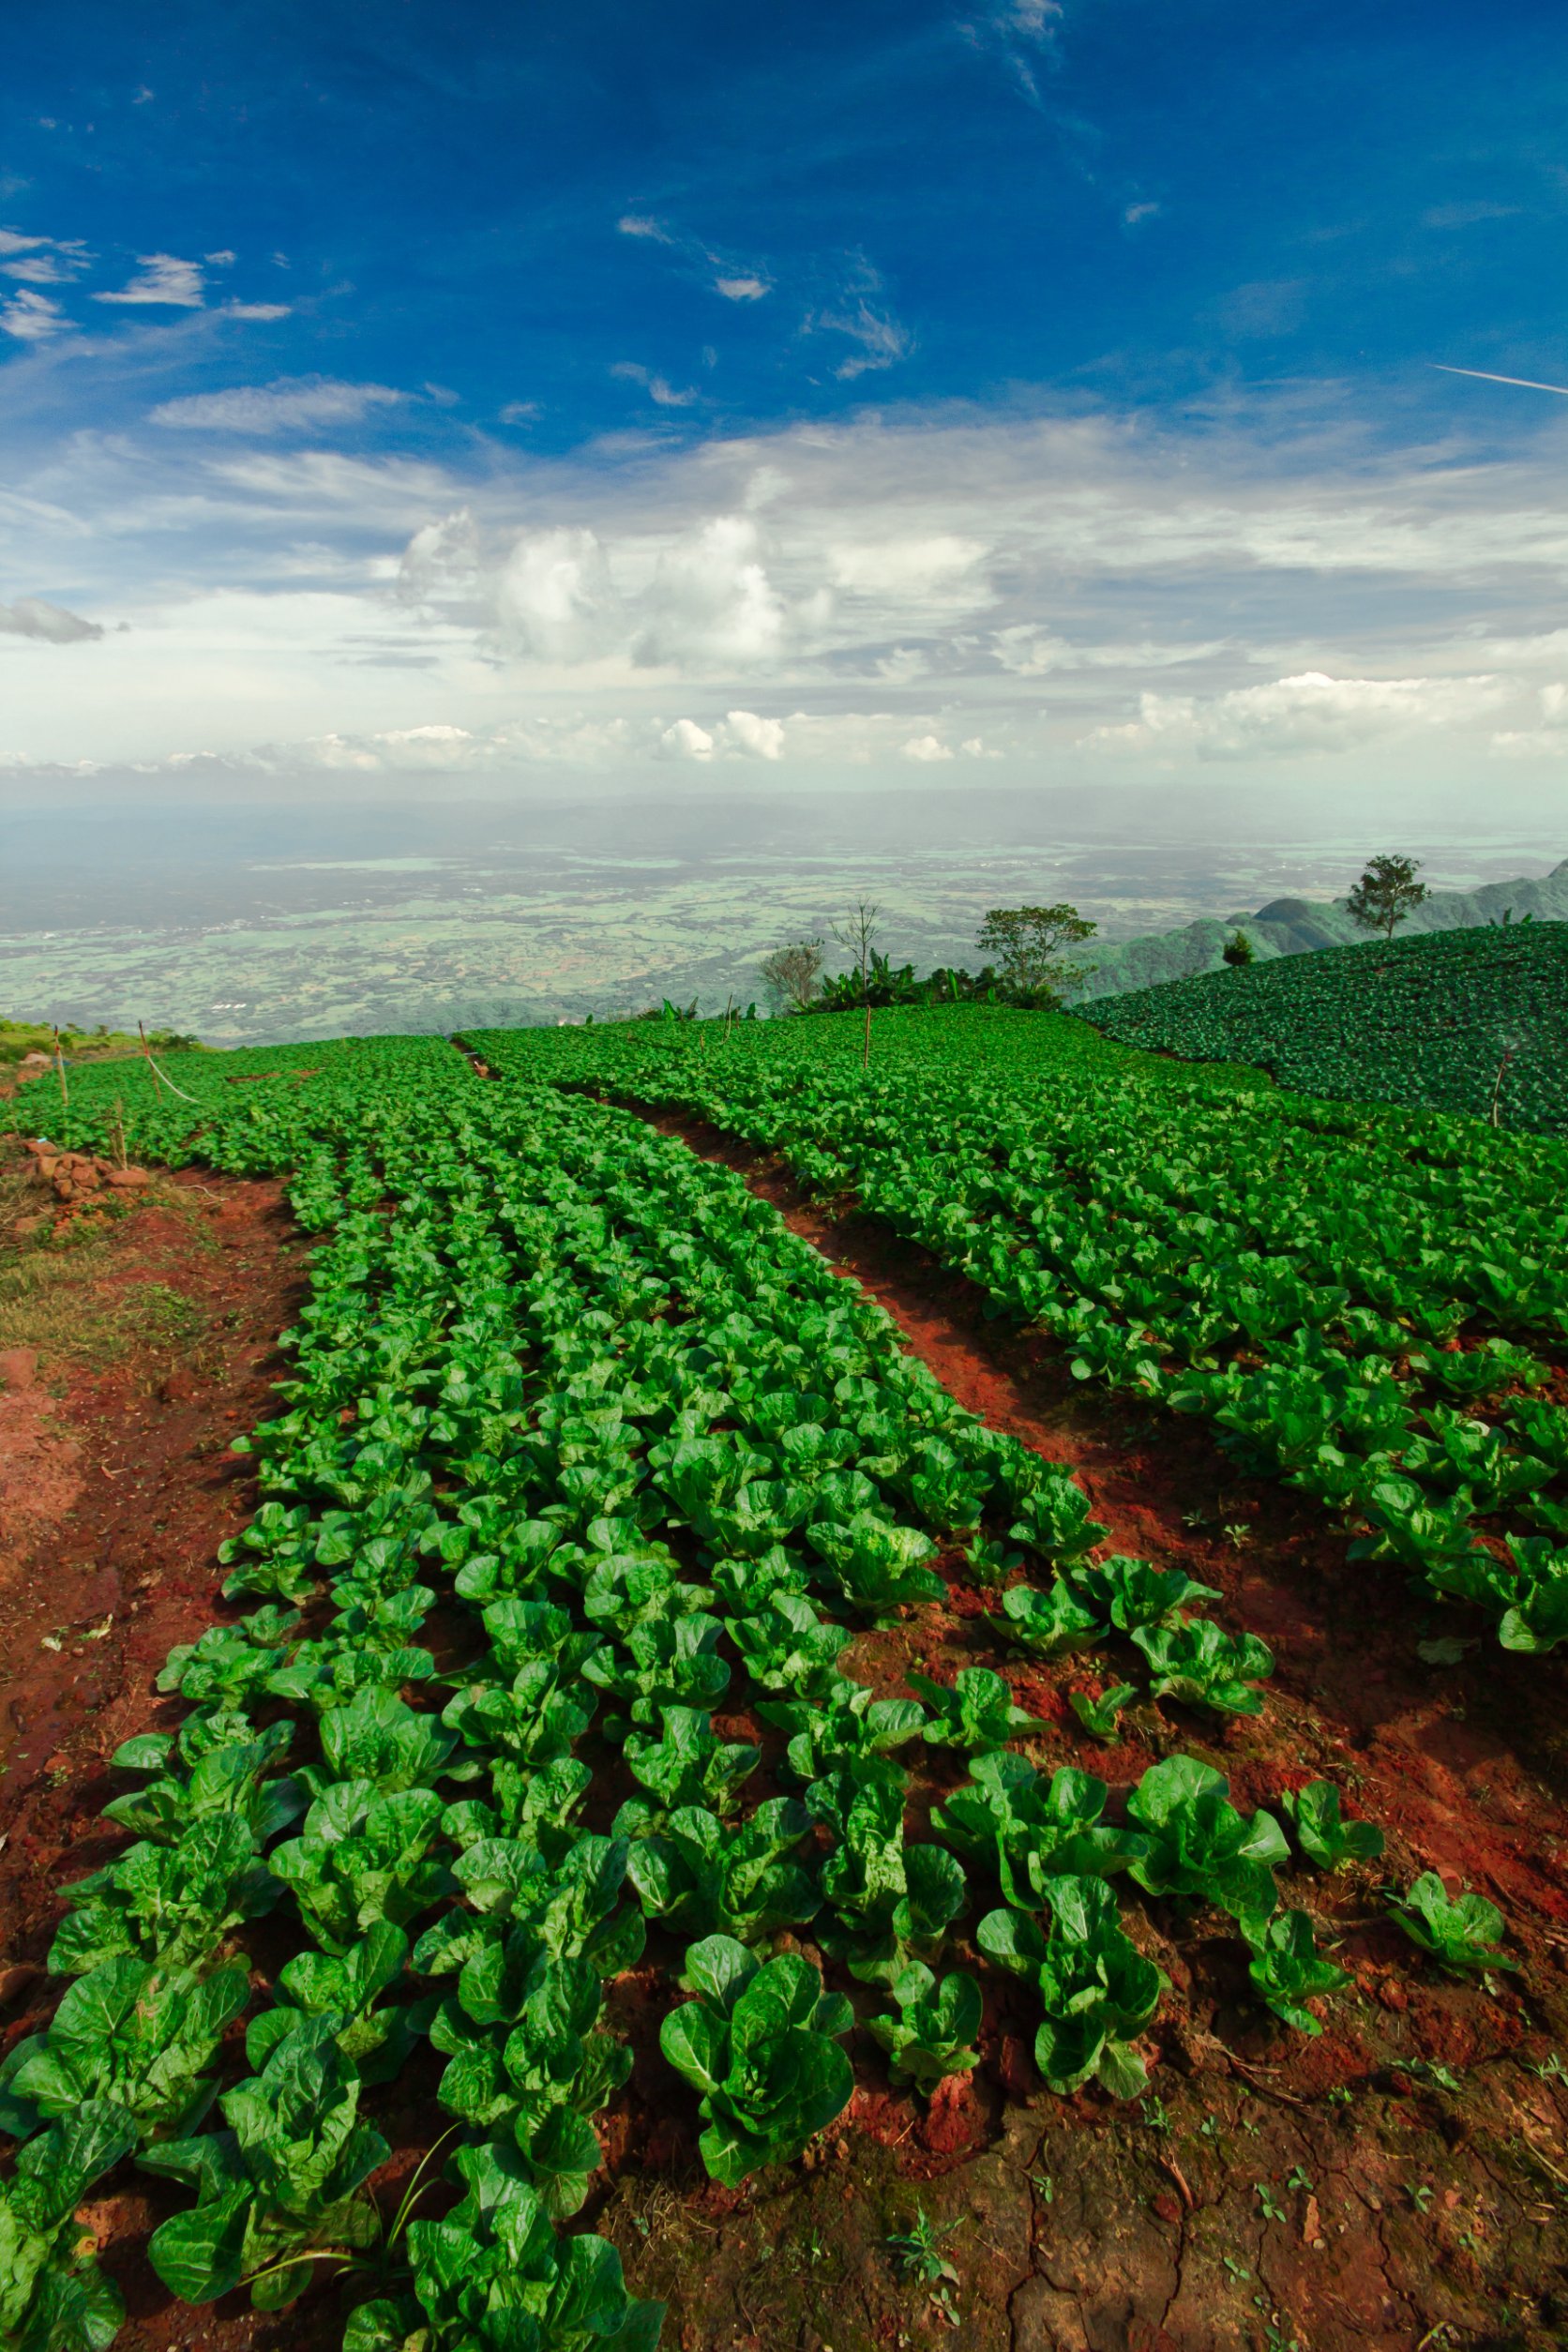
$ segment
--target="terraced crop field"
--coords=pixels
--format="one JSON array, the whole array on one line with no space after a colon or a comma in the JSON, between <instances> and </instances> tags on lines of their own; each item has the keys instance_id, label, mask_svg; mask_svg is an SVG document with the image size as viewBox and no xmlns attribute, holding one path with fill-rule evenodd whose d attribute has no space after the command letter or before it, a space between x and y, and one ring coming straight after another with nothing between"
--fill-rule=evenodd
<instances>
[{"instance_id":1,"label":"terraced crop field","mask_svg":"<svg viewBox=\"0 0 1568 2352\"><path fill-rule=\"evenodd\" d=\"M1568 924L1530 922L1398 939L1300 955L1104 998L1082 1012L1108 1039L1188 1060L1243 1062L1264 1067L1285 1086L1317 1094L1498 1118L1506 1127L1559 1136L1568 1133Z\"/></svg>"},{"instance_id":2,"label":"terraced crop field","mask_svg":"<svg viewBox=\"0 0 1568 2352\"><path fill-rule=\"evenodd\" d=\"M1064 1019L963 1012L879 1016L867 1075L857 1022L663 1024L188 1055L79 1072L68 1108L40 1082L17 1108L49 1140L241 1184L280 1174L312 1256L273 1408L235 1442L251 1505L214 1567L211 1621L176 1643L107 1768L107 1823L75 1828L98 1866L66 1882L28 2012L0 2059L0 2124L16 2147L0 2204L0 2345L339 2344L353 2352L633 2352L705 2347L1304 2345L1555 2342L1564 2177L1560 1641L1568 1630L1563 1146L1427 1115L1361 1111L1278 1093L1244 1070L1179 1071Z\"/></svg>"}]
</instances>

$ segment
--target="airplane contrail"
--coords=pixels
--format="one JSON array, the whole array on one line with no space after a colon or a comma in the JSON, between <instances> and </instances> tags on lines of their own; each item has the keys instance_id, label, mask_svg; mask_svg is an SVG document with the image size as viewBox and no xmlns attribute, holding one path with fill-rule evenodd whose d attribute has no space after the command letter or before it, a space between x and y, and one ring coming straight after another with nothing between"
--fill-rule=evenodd
<instances>
[{"instance_id":1,"label":"airplane contrail","mask_svg":"<svg viewBox=\"0 0 1568 2352\"><path fill-rule=\"evenodd\" d=\"M1526 388L1538 389L1568 397L1568 386L1557 385L1499 374L1449 366L1442 363L1428 363L1440 371Z\"/></svg>"}]
</instances>

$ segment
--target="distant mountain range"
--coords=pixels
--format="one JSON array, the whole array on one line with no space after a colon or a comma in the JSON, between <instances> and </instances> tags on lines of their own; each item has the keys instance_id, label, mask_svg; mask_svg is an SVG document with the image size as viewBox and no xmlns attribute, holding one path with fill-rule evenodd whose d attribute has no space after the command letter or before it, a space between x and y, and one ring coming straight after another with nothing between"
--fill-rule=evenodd
<instances>
[{"instance_id":1,"label":"distant mountain range","mask_svg":"<svg viewBox=\"0 0 1568 2352\"><path fill-rule=\"evenodd\" d=\"M1174 931L1083 949L1083 961L1093 959L1093 970L1070 996L1075 1004L1223 969L1222 948L1238 929L1244 931L1259 960L1363 942L1372 935L1351 919L1342 899L1324 903L1279 897L1251 914L1243 912L1227 919L1200 918ZM1545 877L1488 884L1470 892L1435 891L1399 927L1398 937L1504 923L1505 918L1568 921L1568 858Z\"/></svg>"}]
</instances>

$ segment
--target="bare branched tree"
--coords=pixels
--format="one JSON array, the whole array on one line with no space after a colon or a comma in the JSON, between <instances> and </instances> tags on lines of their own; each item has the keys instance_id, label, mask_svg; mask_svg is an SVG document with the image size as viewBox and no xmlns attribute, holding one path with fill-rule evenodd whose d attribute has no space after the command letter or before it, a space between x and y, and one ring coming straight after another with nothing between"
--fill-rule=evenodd
<instances>
[{"instance_id":1,"label":"bare branched tree","mask_svg":"<svg viewBox=\"0 0 1568 2352\"><path fill-rule=\"evenodd\" d=\"M776 1014L804 1011L817 992L822 966L822 940L814 939L781 945L763 959L758 970Z\"/></svg>"},{"instance_id":2,"label":"bare branched tree","mask_svg":"<svg viewBox=\"0 0 1568 2352\"><path fill-rule=\"evenodd\" d=\"M877 904L862 900L857 903L841 924L832 925L833 936L850 954L857 968L865 1019L863 1048L863 1071L868 1070L871 1040L871 1008L869 993L869 980L874 941L878 933L880 910Z\"/></svg>"}]
</instances>

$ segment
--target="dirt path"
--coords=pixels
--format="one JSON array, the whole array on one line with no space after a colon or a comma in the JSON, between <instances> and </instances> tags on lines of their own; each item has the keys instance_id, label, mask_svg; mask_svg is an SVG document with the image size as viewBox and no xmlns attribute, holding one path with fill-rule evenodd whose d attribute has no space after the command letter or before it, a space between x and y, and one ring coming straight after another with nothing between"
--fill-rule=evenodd
<instances>
[{"instance_id":1,"label":"dirt path","mask_svg":"<svg viewBox=\"0 0 1568 2352\"><path fill-rule=\"evenodd\" d=\"M99 1229L79 1221L12 1235L7 1268L40 1338L0 1352L0 1935L11 1969L37 1968L52 1933L59 1880L94 1861L107 1756L160 1705L150 1687L171 1647L211 1622L217 1595L216 1546L254 1510L251 1484L229 1441L260 1416L279 1364L275 1341L301 1295L304 1259L276 1183L213 1182L189 1171L161 1180L145 1200ZM23 1223L40 1212L23 1194Z\"/></svg>"}]
</instances>

